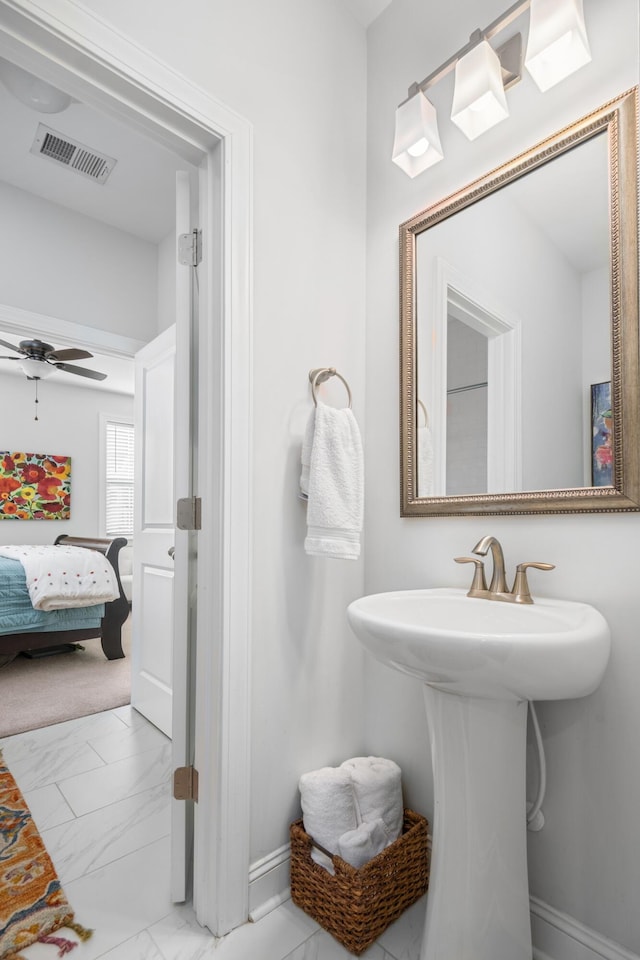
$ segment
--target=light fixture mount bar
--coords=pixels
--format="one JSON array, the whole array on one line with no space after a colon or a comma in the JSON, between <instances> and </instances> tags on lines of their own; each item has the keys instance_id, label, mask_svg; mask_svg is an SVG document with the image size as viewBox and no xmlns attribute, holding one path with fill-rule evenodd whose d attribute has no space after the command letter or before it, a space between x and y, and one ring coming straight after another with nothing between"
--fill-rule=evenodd
<instances>
[{"instance_id":1,"label":"light fixture mount bar","mask_svg":"<svg viewBox=\"0 0 640 960\"><path fill-rule=\"evenodd\" d=\"M462 47L419 83L412 84L408 92L408 97L414 96L419 90L423 92L438 82L455 68L456 63L475 46L482 40L490 40L530 8L530 0L518 0L499 17L493 21L483 30L478 29L471 34L469 42ZM508 42L496 50L506 75L505 80L505 90L520 79L520 70L514 71L511 62L506 63L502 54L509 48L508 60L512 58L514 48L509 46L513 41ZM521 51L521 35L519 42Z\"/></svg>"},{"instance_id":2,"label":"light fixture mount bar","mask_svg":"<svg viewBox=\"0 0 640 960\"><path fill-rule=\"evenodd\" d=\"M482 31L483 38L488 40L499 33L530 8L530 0L519 0L510 7L498 18Z\"/></svg>"},{"instance_id":3,"label":"light fixture mount bar","mask_svg":"<svg viewBox=\"0 0 640 960\"><path fill-rule=\"evenodd\" d=\"M503 84L505 91L509 89L518 82L519 82L522 76L522 33L517 33L495 50L499 58L502 71Z\"/></svg>"}]
</instances>

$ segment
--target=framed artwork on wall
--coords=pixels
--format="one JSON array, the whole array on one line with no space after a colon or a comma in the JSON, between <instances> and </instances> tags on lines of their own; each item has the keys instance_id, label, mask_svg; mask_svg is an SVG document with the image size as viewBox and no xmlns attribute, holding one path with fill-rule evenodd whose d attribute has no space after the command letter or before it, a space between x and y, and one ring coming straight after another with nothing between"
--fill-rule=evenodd
<instances>
[{"instance_id":1,"label":"framed artwork on wall","mask_svg":"<svg viewBox=\"0 0 640 960\"><path fill-rule=\"evenodd\" d=\"M591 447L591 462L592 486L611 486L613 482L613 424L611 404L611 381L607 381L591 385L591 426L592 430Z\"/></svg>"},{"instance_id":2,"label":"framed artwork on wall","mask_svg":"<svg viewBox=\"0 0 640 960\"><path fill-rule=\"evenodd\" d=\"M71 457L64 456L16 452L0 452L0 519L35 520L70 519Z\"/></svg>"}]
</instances>

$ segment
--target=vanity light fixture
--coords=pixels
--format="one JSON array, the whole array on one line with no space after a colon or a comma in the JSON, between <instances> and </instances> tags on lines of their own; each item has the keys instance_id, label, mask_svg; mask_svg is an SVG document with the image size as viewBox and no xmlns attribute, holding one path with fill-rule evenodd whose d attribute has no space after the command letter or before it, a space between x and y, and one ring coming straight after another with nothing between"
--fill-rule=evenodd
<instances>
[{"instance_id":1,"label":"vanity light fixture","mask_svg":"<svg viewBox=\"0 0 640 960\"><path fill-rule=\"evenodd\" d=\"M583 0L531 0L529 37L525 62L525 66L541 91L545 91L591 61L591 56L584 19Z\"/></svg>"},{"instance_id":2,"label":"vanity light fixture","mask_svg":"<svg viewBox=\"0 0 640 960\"><path fill-rule=\"evenodd\" d=\"M455 84L451 120L459 127L470 141L502 120L507 118L509 114L504 87L500 59L487 40L482 39L478 30L478 42L471 50L457 61L455 68Z\"/></svg>"},{"instance_id":3,"label":"vanity light fixture","mask_svg":"<svg viewBox=\"0 0 640 960\"><path fill-rule=\"evenodd\" d=\"M437 116L435 108L416 84L413 91L409 91L410 97L397 108L394 145L392 160L412 178L434 164L443 159L443 155L437 123Z\"/></svg>"},{"instance_id":4,"label":"vanity light fixture","mask_svg":"<svg viewBox=\"0 0 640 960\"><path fill-rule=\"evenodd\" d=\"M451 119L471 141L509 115L505 92L522 78L522 37L518 32L495 50L489 42L530 8L530 25L525 64L540 89L545 91L591 60L583 13L583 0L518 0L485 29L474 31L468 43L419 83L412 84L408 91L408 97L396 110L396 127L392 159L403 171L413 178L443 158L435 108L425 95L425 91L455 69L455 82Z\"/></svg>"}]
</instances>

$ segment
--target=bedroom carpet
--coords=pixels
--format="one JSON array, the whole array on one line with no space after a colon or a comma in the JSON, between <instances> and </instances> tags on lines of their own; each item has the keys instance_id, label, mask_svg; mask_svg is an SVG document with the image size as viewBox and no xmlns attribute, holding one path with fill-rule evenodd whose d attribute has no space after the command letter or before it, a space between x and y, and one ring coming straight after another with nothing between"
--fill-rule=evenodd
<instances>
[{"instance_id":1,"label":"bedroom carpet","mask_svg":"<svg viewBox=\"0 0 640 960\"><path fill-rule=\"evenodd\" d=\"M99 640L83 641L84 650L37 659L30 659L20 656L7 665L0 668L0 738L125 705L130 702L130 686L131 616L122 627L122 640L126 658L110 661L105 659Z\"/></svg>"}]
</instances>

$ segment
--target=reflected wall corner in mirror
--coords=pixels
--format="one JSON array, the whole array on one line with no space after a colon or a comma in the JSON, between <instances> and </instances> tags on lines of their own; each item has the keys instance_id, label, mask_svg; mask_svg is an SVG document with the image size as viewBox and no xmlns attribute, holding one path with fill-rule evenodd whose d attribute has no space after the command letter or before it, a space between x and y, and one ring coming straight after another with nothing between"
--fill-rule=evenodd
<instances>
[{"instance_id":1,"label":"reflected wall corner in mirror","mask_svg":"<svg viewBox=\"0 0 640 960\"><path fill-rule=\"evenodd\" d=\"M401 516L492 515L640 511L640 398L638 271L638 90L634 88L400 225L401 432Z\"/></svg>"}]
</instances>

